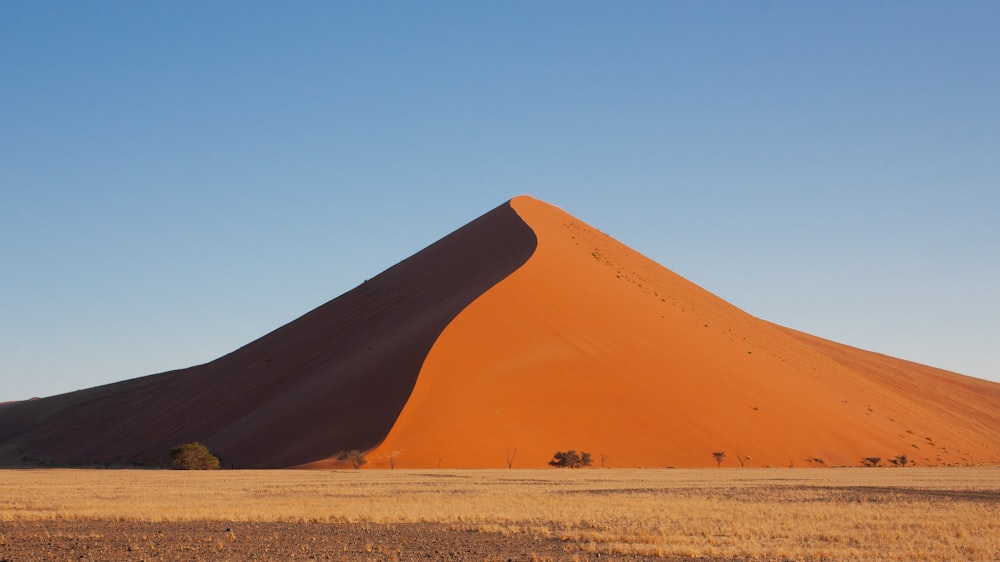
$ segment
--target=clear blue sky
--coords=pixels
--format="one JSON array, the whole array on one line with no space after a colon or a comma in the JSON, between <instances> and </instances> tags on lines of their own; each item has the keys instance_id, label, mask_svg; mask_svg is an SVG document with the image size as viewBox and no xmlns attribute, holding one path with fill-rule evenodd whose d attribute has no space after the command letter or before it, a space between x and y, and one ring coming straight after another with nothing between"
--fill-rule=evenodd
<instances>
[{"instance_id":1,"label":"clear blue sky","mask_svg":"<svg viewBox=\"0 0 1000 562\"><path fill-rule=\"evenodd\" d=\"M0 7L0 400L49 395L205 362L243 345L355 286L514 195L526 193L554 203L756 316L835 340L992 380L1000 379L1000 4L996 2L215 2L10 2Z\"/></svg>"}]
</instances>

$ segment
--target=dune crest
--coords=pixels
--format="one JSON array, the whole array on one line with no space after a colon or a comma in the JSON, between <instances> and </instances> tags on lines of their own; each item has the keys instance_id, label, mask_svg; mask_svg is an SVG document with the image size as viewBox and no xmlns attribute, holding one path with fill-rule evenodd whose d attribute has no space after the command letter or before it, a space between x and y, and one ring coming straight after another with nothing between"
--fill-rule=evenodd
<instances>
[{"instance_id":1,"label":"dune crest","mask_svg":"<svg viewBox=\"0 0 1000 562\"><path fill-rule=\"evenodd\" d=\"M370 448L382 441L407 400L425 356L440 332L466 305L525 262L535 249L535 235L505 203L350 291L249 344L207 364L0 408L0 464L69 464L162 465L173 445L198 440L219 456L224 467L261 468L304 465L332 457L345 450Z\"/></svg>"},{"instance_id":2,"label":"dune crest","mask_svg":"<svg viewBox=\"0 0 1000 562\"><path fill-rule=\"evenodd\" d=\"M737 457L750 457L749 466L858 465L862 457L903 455L920 464L997 463L1000 459L1000 385L858 350L796 332L756 319L562 211L528 196L513 199L512 206L537 235L539 247L527 263L469 305L443 332L429 352L411 396L383 444L369 455L377 464L392 456L397 467L499 467L515 452L514 467L542 467L556 450L576 449L591 452L596 465L624 467L715 466L714 451L726 451L725 466L738 466Z\"/></svg>"},{"instance_id":3,"label":"dune crest","mask_svg":"<svg viewBox=\"0 0 1000 562\"><path fill-rule=\"evenodd\" d=\"M557 450L589 451L597 467L715 466L714 452L726 452L722 466L857 466L864 457L906 458L920 465L1000 463L1000 385L838 344L757 319L557 208L524 195L507 202L350 291L249 344L205 365L139 378L67 394L0 406L0 465L162 464L173 445L196 440L207 444L227 468L345 467L338 454L353 449L368 451L369 467L543 467Z\"/></svg>"}]
</instances>

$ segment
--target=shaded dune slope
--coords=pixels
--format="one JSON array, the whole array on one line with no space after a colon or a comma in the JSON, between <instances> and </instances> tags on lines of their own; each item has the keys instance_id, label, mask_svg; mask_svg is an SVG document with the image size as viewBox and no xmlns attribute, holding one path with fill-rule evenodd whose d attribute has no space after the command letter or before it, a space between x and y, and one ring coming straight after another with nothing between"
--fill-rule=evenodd
<instances>
[{"instance_id":1,"label":"shaded dune slope","mask_svg":"<svg viewBox=\"0 0 1000 562\"><path fill-rule=\"evenodd\" d=\"M536 248L535 235L506 203L349 292L232 353L207 364L0 408L0 462L102 463L159 463L173 445L192 440L204 441L230 467L286 467L306 464L351 449L369 449L383 440L409 396L427 352L446 325L472 301L524 263Z\"/></svg>"},{"instance_id":2,"label":"shaded dune slope","mask_svg":"<svg viewBox=\"0 0 1000 562\"><path fill-rule=\"evenodd\" d=\"M599 466L602 454L608 466L714 466L713 451L727 452L726 466L738 466L736 456L751 456L750 466L858 465L862 457L905 455L919 464L1000 463L1000 385L848 347L783 328L751 316L554 207L527 197L518 197L511 204L537 234L538 249L527 263L472 303L446 328L428 355L411 396L383 444L368 456L376 467L392 456L400 467L501 467L512 454L514 467L543 466L555 450L589 450Z\"/></svg>"},{"instance_id":3,"label":"shaded dune slope","mask_svg":"<svg viewBox=\"0 0 1000 562\"><path fill-rule=\"evenodd\" d=\"M203 440L229 467L337 467L336 454L347 449L369 450L370 466L457 467L544 466L555 450L584 449L609 467L712 466L714 450L728 453L724 466L738 466L737 457L751 456L750 466L856 466L862 457L904 455L921 465L1000 463L1000 385L838 344L755 318L560 210L530 197L517 197L346 294L234 352L208 364L58 396L0 406L0 462L43 461L58 463L161 463L170 447L184 441Z\"/></svg>"}]
</instances>

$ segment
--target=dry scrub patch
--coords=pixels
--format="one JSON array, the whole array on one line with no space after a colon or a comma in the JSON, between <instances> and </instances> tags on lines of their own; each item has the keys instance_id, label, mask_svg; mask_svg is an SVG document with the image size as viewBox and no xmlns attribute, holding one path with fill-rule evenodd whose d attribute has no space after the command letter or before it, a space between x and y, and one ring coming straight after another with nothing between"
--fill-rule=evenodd
<instances>
[{"instance_id":1,"label":"dry scrub patch","mask_svg":"<svg viewBox=\"0 0 1000 562\"><path fill-rule=\"evenodd\" d=\"M1000 560L1000 468L887 468L883 469L510 470L217 471L201 472L107 470L0 470L0 522L0 537L17 522L65 521L347 523L386 525L425 523L461 532L476 531L509 538L560 541L564 553L586 559L601 554L767 560Z\"/></svg>"}]
</instances>

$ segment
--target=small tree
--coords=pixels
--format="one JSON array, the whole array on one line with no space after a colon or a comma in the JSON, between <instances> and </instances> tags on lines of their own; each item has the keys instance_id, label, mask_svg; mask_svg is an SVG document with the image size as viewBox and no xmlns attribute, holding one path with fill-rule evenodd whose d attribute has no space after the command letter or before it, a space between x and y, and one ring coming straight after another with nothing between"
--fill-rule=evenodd
<instances>
[{"instance_id":1,"label":"small tree","mask_svg":"<svg viewBox=\"0 0 1000 562\"><path fill-rule=\"evenodd\" d=\"M578 453L573 449L568 451L559 451L555 453L553 459L547 463L551 466L559 468L578 468L592 465L592 461L590 453L584 452Z\"/></svg>"},{"instance_id":2,"label":"small tree","mask_svg":"<svg viewBox=\"0 0 1000 562\"><path fill-rule=\"evenodd\" d=\"M867 467L876 467L880 466L881 462L881 457L866 457L862 459L862 464Z\"/></svg>"},{"instance_id":3,"label":"small tree","mask_svg":"<svg viewBox=\"0 0 1000 562\"><path fill-rule=\"evenodd\" d=\"M548 462L548 465L559 468L572 468L580 462L580 458L578 454L575 450L571 450L567 451L558 451L553 455L553 459Z\"/></svg>"},{"instance_id":4,"label":"small tree","mask_svg":"<svg viewBox=\"0 0 1000 562\"><path fill-rule=\"evenodd\" d=\"M727 454L723 451L716 451L718 452L713 452L712 454L715 459L717 463L717 467L721 467L721 464Z\"/></svg>"},{"instance_id":5,"label":"small tree","mask_svg":"<svg viewBox=\"0 0 1000 562\"><path fill-rule=\"evenodd\" d=\"M515 458L517 453L517 449L515 447L513 450L509 449L506 449L506 463L509 469L511 469Z\"/></svg>"},{"instance_id":6,"label":"small tree","mask_svg":"<svg viewBox=\"0 0 1000 562\"><path fill-rule=\"evenodd\" d=\"M198 442L192 442L180 445L171 450L170 468L182 470L210 470L219 469L220 465L219 459L210 452L206 446Z\"/></svg>"},{"instance_id":7,"label":"small tree","mask_svg":"<svg viewBox=\"0 0 1000 562\"><path fill-rule=\"evenodd\" d=\"M392 451L387 454L387 458L388 464L390 469L395 469L396 459L399 453L398 451Z\"/></svg>"},{"instance_id":8,"label":"small tree","mask_svg":"<svg viewBox=\"0 0 1000 562\"><path fill-rule=\"evenodd\" d=\"M606 468L606 462L610 457L611 456L605 453L601 453L600 456L601 462L601 466L602 468Z\"/></svg>"},{"instance_id":9,"label":"small tree","mask_svg":"<svg viewBox=\"0 0 1000 562\"><path fill-rule=\"evenodd\" d=\"M737 459L740 464L741 468L745 468L746 463L752 459L753 458L748 455L742 455L741 453L737 453Z\"/></svg>"},{"instance_id":10,"label":"small tree","mask_svg":"<svg viewBox=\"0 0 1000 562\"><path fill-rule=\"evenodd\" d=\"M367 460L364 452L357 450L343 451L337 456L338 460L349 460L355 470L359 469L363 465L367 463Z\"/></svg>"}]
</instances>

